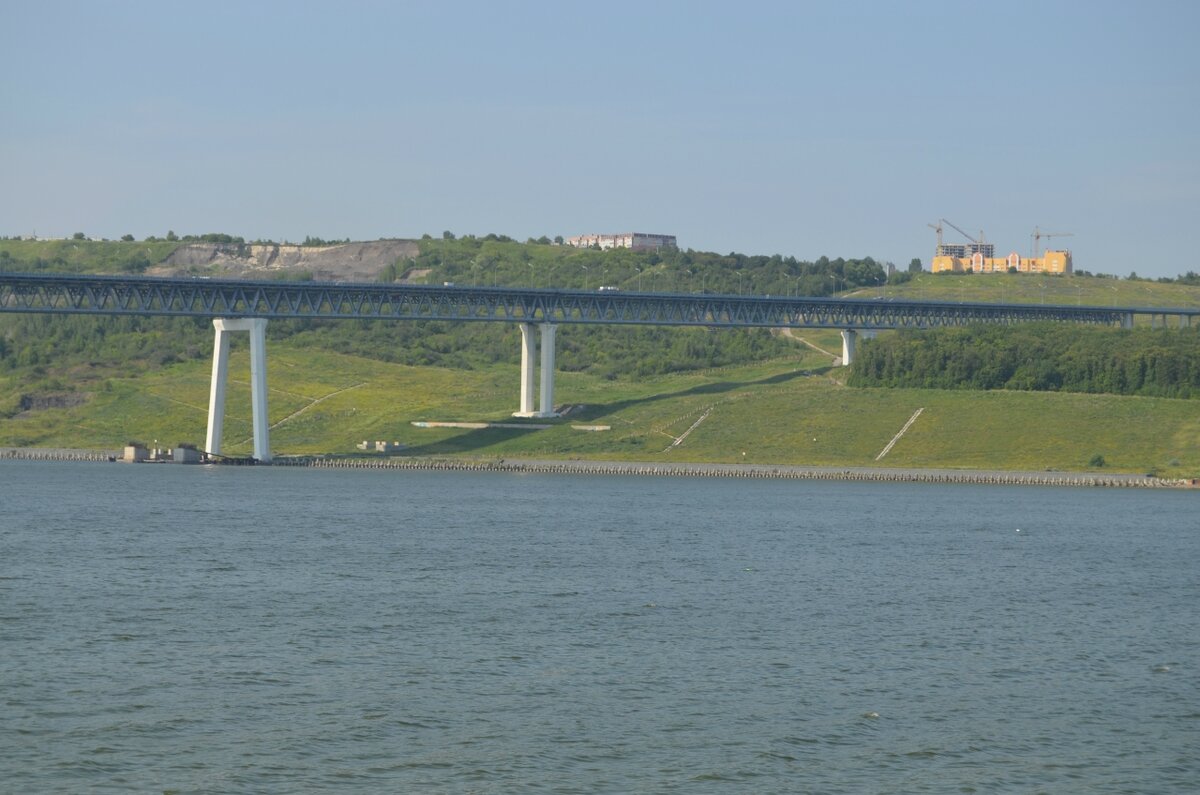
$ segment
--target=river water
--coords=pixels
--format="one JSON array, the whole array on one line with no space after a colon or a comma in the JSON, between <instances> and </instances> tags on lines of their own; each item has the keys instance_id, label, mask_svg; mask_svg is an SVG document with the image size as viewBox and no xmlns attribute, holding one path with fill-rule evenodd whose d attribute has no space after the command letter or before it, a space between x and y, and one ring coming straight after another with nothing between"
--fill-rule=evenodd
<instances>
[{"instance_id":1,"label":"river water","mask_svg":"<svg viewBox=\"0 0 1200 795\"><path fill-rule=\"evenodd\" d=\"M1200 772L1200 495L1185 492L629 477L0 462L0 792L854 793L875 792L1196 792Z\"/></svg>"}]
</instances>

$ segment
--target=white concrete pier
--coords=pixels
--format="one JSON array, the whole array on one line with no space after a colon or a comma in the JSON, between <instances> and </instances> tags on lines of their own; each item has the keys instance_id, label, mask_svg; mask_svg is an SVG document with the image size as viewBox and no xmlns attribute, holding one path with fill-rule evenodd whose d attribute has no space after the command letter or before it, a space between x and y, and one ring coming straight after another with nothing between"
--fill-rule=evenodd
<instances>
[{"instance_id":1,"label":"white concrete pier","mask_svg":"<svg viewBox=\"0 0 1200 795\"><path fill-rule=\"evenodd\" d=\"M533 323L521 323L520 327L522 338L520 407L512 416L530 418L542 418L555 417L554 405L555 336L556 324L546 323L537 324L540 334L540 408L534 411L534 364L537 357L539 343L535 335L535 328Z\"/></svg>"},{"instance_id":2,"label":"white concrete pier","mask_svg":"<svg viewBox=\"0 0 1200 795\"><path fill-rule=\"evenodd\" d=\"M522 347L520 373L521 377L519 410L513 414L518 417L532 417L537 415L534 409L534 372L537 343L533 324L523 323L519 326L522 339Z\"/></svg>"},{"instance_id":3,"label":"white concrete pier","mask_svg":"<svg viewBox=\"0 0 1200 795\"><path fill-rule=\"evenodd\" d=\"M213 320L215 338L207 433L205 447L206 452L220 455L228 369L229 345L229 332L246 331L250 333L251 392L254 458L263 463L271 462L267 405L267 389L265 339L266 318L218 318Z\"/></svg>"},{"instance_id":4,"label":"white concrete pier","mask_svg":"<svg viewBox=\"0 0 1200 795\"><path fill-rule=\"evenodd\" d=\"M557 416L554 410L554 384L556 344L555 346L556 324L544 323L540 325L541 333L540 411L538 417L552 417Z\"/></svg>"},{"instance_id":5,"label":"white concrete pier","mask_svg":"<svg viewBox=\"0 0 1200 795\"><path fill-rule=\"evenodd\" d=\"M841 366L848 366L852 364L854 359L857 334L856 330L852 329L841 330L841 335L843 343L841 362Z\"/></svg>"}]
</instances>

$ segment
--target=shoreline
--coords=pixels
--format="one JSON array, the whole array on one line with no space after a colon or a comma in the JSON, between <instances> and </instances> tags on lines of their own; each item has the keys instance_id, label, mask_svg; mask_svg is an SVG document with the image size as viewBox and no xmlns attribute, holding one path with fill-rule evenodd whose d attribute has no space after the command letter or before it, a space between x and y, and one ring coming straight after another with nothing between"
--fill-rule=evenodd
<instances>
[{"instance_id":1,"label":"shoreline","mask_svg":"<svg viewBox=\"0 0 1200 795\"><path fill-rule=\"evenodd\" d=\"M670 477L708 477L791 480L821 480L949 484L1026 485L1081 487L1186 489L1200 487L1200 481L1187 478L1160 478L1141 475L1080 472L1044 472L962 469L933 469L765 464L668 463L587 460L426 458L378 457L285 456L274 460L270 466L351 469L378 469L515 473L529 474L626 475ZM120 452L55 448L26 448L0 447L0 460L27 460L100 462L121 461Z\"/></svg>"}]
</instances>

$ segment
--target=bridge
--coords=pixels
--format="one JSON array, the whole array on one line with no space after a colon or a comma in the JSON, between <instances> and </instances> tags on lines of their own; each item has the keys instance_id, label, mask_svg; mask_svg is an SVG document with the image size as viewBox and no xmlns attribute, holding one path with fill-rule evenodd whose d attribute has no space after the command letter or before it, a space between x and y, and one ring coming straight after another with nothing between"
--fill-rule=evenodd
<instances>
[{"instance_id":1,"label":"bridge","mask_svg":"<svg viewBox=\"0 0 1200 795\"><path fill-rule=\"evenodd\" d=\"M229 280L197 278L0 273L0 312L193 317L212 318L215 338L206 451L220 454L230 332L245 331L250 334L254 458L270 461L267 413L265 330L268 320L279 318L471 321L517 323L523 335L519 417L554 417L554 338L558 324L667 325L671 326L820 328L840 330L843 342L842 365L852 363L858 331L1051 321L1132 327L1136 316L1148 316L1152 325L1167 325L1169 316L1188 327L1200 309L896 300L883 298L824 298L777 296L656 293L522 288ZM534 409L534 367L540 350L540 408Z\"/></svg>"}]
</instances>

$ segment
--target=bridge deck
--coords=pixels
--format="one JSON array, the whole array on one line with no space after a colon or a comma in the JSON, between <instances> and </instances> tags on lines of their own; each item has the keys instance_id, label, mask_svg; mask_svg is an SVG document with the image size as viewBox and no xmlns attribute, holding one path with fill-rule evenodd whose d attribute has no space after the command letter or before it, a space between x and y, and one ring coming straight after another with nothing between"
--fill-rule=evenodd
<instances>
[{"instance_id":1,"label":"bridge deck","mask_svg":"<svg viewBox=\"0 0 1200 795\"><path fill-rule=\"evenodd\" d=\"M919 328L987 323L1007 324L1040 320L1115 325L1134 314L1197 316L1198 309L973 303L901 300L658 293L523 288L225 280L202 278L168 278L0 273L0 312L209 317L432 320L733 327L793 327L859 329Z\"/></svg>"}]
</instances>

